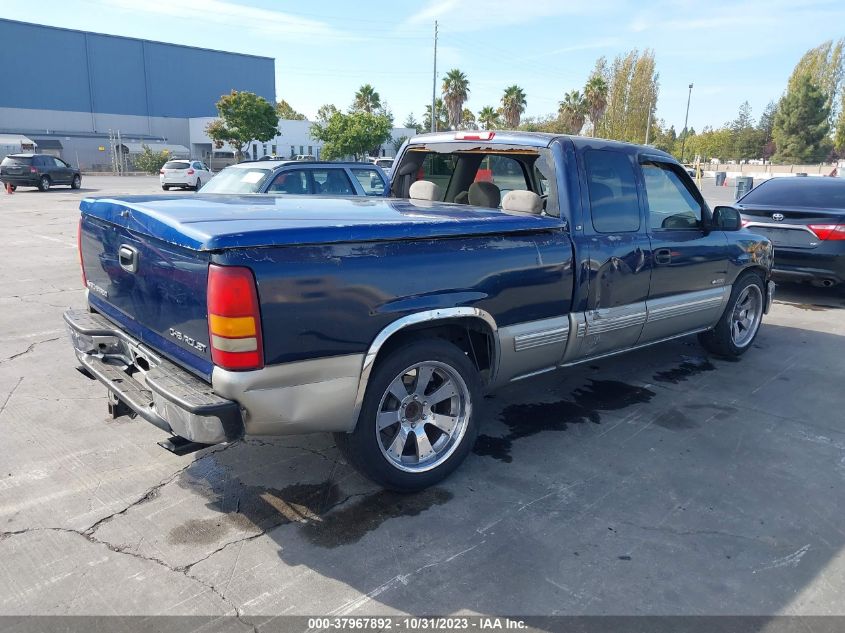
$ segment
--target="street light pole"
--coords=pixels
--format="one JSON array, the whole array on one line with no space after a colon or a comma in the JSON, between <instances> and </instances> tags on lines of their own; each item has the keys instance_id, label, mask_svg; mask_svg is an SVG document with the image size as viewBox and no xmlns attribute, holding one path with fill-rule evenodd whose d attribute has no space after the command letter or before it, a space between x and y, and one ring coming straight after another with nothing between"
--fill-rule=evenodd
<instances>
[{"instance_id":1,"label":"street light pole","mask_svg":"<svg viewBox=\"0 0 845 633\"><path fill-rule=\"evenodd\" d=\"M436 102L437 69L437 54L438 32L438 22L435 20L434 39L434 52L433 75L432 95L431 112L431 132L437 132L437 124L435 108Z\"/></svg>"},{"instance_id":2,"label":"street light pole","mask_svg":"<svg viewBox=\"0 0 845 633\"><path fill-rule=\"evenodd\" d=\"M690 82L689 87L688 99L686 111L685 122L683 133L682 145L681 160L682 165L684 161L685 149L685 144L687 136L689 108L690 108L691 92L694 85Z\"/></svg>"}]
</instances>

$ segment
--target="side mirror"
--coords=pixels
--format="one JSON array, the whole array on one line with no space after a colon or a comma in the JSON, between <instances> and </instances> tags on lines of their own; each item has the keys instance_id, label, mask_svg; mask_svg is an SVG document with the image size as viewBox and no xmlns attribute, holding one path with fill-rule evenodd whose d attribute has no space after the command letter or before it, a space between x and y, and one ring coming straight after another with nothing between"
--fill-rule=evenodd
<instances>
[{"instance_id":1,"label":"side mirror","mask_svg":"<svg viewBox=\"0 0 845 633\"><path fill-rule=\"evenodd\" d=\"M742 228L742 224L740 211L736 208L732 206L718 206L714 208L712 224L713 228L724 231L737 231Z\"/></svg>"}]
</instances>

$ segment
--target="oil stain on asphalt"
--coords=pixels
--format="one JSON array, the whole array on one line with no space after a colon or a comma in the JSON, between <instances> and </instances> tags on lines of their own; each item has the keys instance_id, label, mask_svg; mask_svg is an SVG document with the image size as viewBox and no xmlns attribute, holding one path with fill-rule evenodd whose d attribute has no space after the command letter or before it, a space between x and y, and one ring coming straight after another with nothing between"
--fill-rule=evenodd
<instances>
[{"instance_id":1,"label":"oil stain on asphalt","mask_svg":"<svg viewBox=\"0 0 845 633\"><path fill-rule=\"evenodd\" d=\"M509 405L502 411L500 419L510 430L505 436L497 437L481 434L472 450L476 455L487 456L506 462L512 462L511 448L514 441L545 431L565 431L569 425L590 422L596 424L601 422L600 411L616 411L638 403L648 403L656 394L647 388L634 386L618 381L606 380L591 380L589 384L574 391L572 400L562 400L554 402L517 404Z\"/></svg>"},{"instance_id":2,"label":"oil stain on asphalt","mask_svg":"<svg viewBox=\"0 0 845 633\"><path fill-rule=\"evenodd\" d=\"M653 377L655 381L677 384L686 380L691 377L701 373L716 370L715 366L706 358L687 358L678 367L668 370L657 372Z\"/></svg>"},{"instance_id":3,"label":"oil stain on asphalt","mask_svg":"<svg viewBox=\"0 0 845 633\"><path fill-rule=\"evenodd\" d=\"M313 484L298 483L279 489L240 484L236 479L227 476L222 482L223 490L211 490L211 506L220 513L212 518L189 520L171 530L168 539L172 544L197 545L217 543L231 530L260 533L288 523L300 524L301 533L314 545L325 548L331 548L354 543L389 519L405 516L415 516L435 505L442 505L452 498L452 493L438 488L432 488L410 495L380 490L353 498L346 504L336 483L329 481Z\"/></svg>"}]
</instances>

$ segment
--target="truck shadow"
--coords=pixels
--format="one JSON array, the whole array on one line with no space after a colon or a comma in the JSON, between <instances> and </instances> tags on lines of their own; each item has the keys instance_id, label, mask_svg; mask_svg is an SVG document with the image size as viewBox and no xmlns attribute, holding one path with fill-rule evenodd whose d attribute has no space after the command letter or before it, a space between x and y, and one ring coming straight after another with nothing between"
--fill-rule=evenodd
<instances>
[{"instance_id":1,"label":"truck shadow","mask_svg":"<svg viewBox=\"0 0 845 633\"><path fill-rule=\"evenodd\" d=\"M327 438L252 440L209 457L215 467L187 468L179 483L201 491L220 516L210 523L235 525L256 542L222 549L213 526L184 525L170 533L170 539L205 540L215 557L191 570L216 586L238 577L234 600L244 597L243 613L383 613L448 614L467 611L483 614L773 614L835 608L818 595L822 573L833 597L843 590L828 566L840 555L845 542L838 509L845 503L845 437L838 412L845 406L838 384L845 336L767 324L750 353L737 364L707 357L691 338L510 386L485 401L479 441L467 462L441 485L409 496L378 489L348 468ZM301 445L297 459L272 457ZM268 588L286 586L282 594Z\"/></svg>"}]
</instances>

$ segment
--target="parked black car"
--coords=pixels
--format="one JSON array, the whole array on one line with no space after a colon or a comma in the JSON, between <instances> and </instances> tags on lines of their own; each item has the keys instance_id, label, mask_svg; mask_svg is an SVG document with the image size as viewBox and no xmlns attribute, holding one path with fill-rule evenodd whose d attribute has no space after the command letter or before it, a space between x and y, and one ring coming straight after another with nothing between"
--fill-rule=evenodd
<instances>
[{"instance_id":1,"label":"parked black car","mask_svg":"<svg viewBox=\"0 0 845 633\"><path fill-rule=\"evenodd\" d=\"M79 169L73 167L63 160L48 154L21 153L6 156L0 163L0 181L3 185L10 184L13 190L20 186L29 186L36 187L42 191L47 191L52 185L68 185L74 189L79 189L81 185L81 174Z\"/></svg>"},{"instance_id":2,"label":"parked black car","mask_svg":"<svg viewBox=\"0 0 845 633\"><path fill-rule=\"evenodd\" d=\"M260 160L244 162L224 168L200 189L201 193L214 193L239 194L256 193L343 196L385 196L389 190L389 181L381 168L370 163L275 160Z\"/></svg>"},{"instance_id":3,"label":"parked black car","mask_svg":"<svg viewBox=\"0 0 845 633\"><path fill-rule=\"evenodd\" d=\"M742 215L744 225L755 233L771 238L775 248L773 276L782 280L803 281L822 287L831 287L845 282L845 178L815 178L774 178L761 184L742 197L737 203Z\"/></svg>"}]
</instances>

